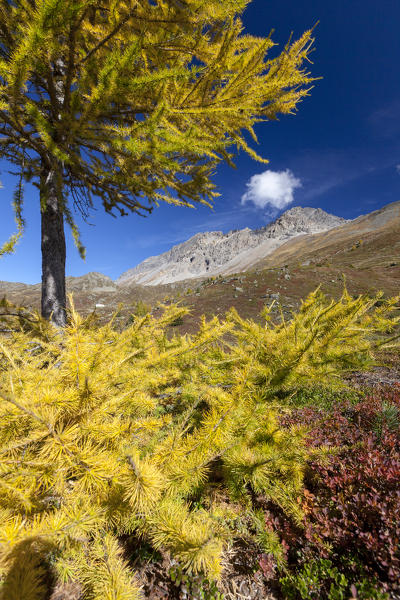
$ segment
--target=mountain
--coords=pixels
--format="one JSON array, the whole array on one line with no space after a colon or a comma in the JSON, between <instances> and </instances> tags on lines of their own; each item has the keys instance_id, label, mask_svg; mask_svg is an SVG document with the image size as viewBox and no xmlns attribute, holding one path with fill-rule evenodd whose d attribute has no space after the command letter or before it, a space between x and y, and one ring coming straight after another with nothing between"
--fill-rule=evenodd
<instances>
[{"instance_id":1,"label":"mountain","mask_svg":"<svg viewBox=\"0 0 400 600\"><path fill-rule=\"evenodd\" d=\"M66 282L67 292L90 291L94 293L111 292L115 292L117 289L115 282L109 277L97 272L91 272L79 277L67 277Z\"/></svg>"},{"instance_id":2,"label":"mountain","mask_svg":"<svg viewBox=\"0 0 400 600\"><path fill-rule=\"evenodd\" d=\"M359 269L370 267L377 268L381 265L387 266L388 262L398 261L400 252L400 202L394 202L380 209L346 222L340 227L305 238L292 239L277 249L270 255L253 264L253 268L269 267L295 263L299 261L323 262L326 260L343 265L351 264Z\"/></svg>"},{"instance_id":3,"label":"mountain","mask_svg":"<svg viewBox=\"0 0 400 600\"><path fill-rule=\"evenodd\" d=\"M66 289L68 294L72 294L75 307L81 314L87 314L95 309L101 313L101 317L109 318L120 304L124 305L127 312L131 311L133 305L140 300L148 304L153 305L171 292L170 286L143 286L132 284L128 287L118 287L112 279L100 272L91 272L82 276L76 277L66 277ZM14 282L0 281L0 298L5 297L13 303L38 310L40 306L41 284L29 284ZM178 291L180 285L176 283Z\"/></svg>"},{"instance_id":4,"label":"mountain","mask_svg":"<svg viewBox=\"0 0 400 600\"><path fill-rule=\"evenodd\" d=\"M246 270L259 260L268 255L294 237L326 231L344 224L347 220L327 213L321 209L294 207L284 213L274 222L256 230L249 229L235 230L225 234L219 231L200 233L181 244L175 246L161 255L150 257L135 267L122 274L116 282L120 286L133 284L152 285L167 284L193 278L201 278Z\"/></svg>"},{"instance_id":5,"label":"mountain","mask_svg":"<svg viewBox=\"0 0 400 600\"><path fill-rule=\"evenodd\" d=\"M81 277L67 277L67 290L73 293L75 307L83 316L95 310L102 322L106 321L118 307L122 306L117 321L125 322L139 300L151 305L157 314L157 301L178 300L190 308L190 314L175 331L193 333L197 331L201 316L223 316L230 307L234 307L243 317L257 318L264 305L275 301L274 310L278 319L281 307L285 316L290 318L290 311L299 306L302 299L319 285L323 291L333 298L339 297L342 291L344 278L350 294L355 295L362 293L374 294L377 290L382 290L388 298L400 293L400 201L350 221L340 220L338 227L331 222L317 223L318 227L325 227L325 231L306 234L303 230L310 226L310 219L305 225L297 215L311 211L317 219L332 218L321 210L315 213L313 209L299 209L288 211L274 223L260 230L266 238L263 243L235 255L239 263L246 256L247 266L213 278L207 276L160 285L143 285L132 283L119 285L100 273L89 273ZM5 296L14 303L40 309L40 284L32 285L0 281L0 297ZM258 234L249 229L224 235L220 233L215 236L215 240L240 240L240 233L252 238ZM277 240L272 235L283 238L275 249L267 255L260 252ZM178 248L193 242L193 238ZM233 270L232 262L227 261L228 266ZM253 251L256 258L250 262Z\"/></svg>"},{"instance_id":6,"label":"mountain","mask_svg":"<svg viewBox=\"0 0 400 600\"><path fill-rule=\"evenodd\" d=\"M188 306L191 311L178 331L193 333L197 331L202 315L211 318L215 316L223 317L230 308L234 307L242 317L257 319L263 307L274 302L271 314L279 320L282 309L285 319L290 319L291 312L299 307L306 296L318 287L331 298L339 298L343 292L344 282L351 296L366 294L373 296L380 290L389 298L400 294L400 202L395 202L369 214L360 217L328 231L291 238L266 257L256 262L248 270L218 277L193 284L187 281L187 288L191 287L193 291L180 298L181 303ZM397 313L400 318L400 300L397 304Z\"/></svg>"}]
</instances>

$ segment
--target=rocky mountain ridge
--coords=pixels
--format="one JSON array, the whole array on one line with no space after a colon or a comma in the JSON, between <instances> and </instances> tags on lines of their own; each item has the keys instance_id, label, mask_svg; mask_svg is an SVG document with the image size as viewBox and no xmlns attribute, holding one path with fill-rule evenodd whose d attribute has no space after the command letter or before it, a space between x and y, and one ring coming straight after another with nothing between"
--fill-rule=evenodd
<instances>
[{"instance_id":1,"label":"rocky mountain ridge","mask_svg":"<svg viewBox=\"0 0 400 600\"><path fill-rule=\"evenodd\" d=\"M125 286L133 283L148 286L167 284L188 279L205 277L232 273L244 270L271 253L290 239L301 235L318 233L340 226L347 222L345 219L330 214L318 208L304 207L295 207L285 212L275 221L259 229L253 230L247 228L226 233L219 231L200 233L160 255L151 257L121 275L115 283L120 286Z\"/></svg>"},{"instance_id":2,"label":"rocky mountain ridge","mask_svg":"<svg viewBox=\"0 0 400 600\"><path fill-rule=\"evenodd\" d=\"M388 298L400 293L400 200L336 227L321 232L288 237L277 249L260 260L250 261L252 251L257 259L263 247L258 246L237 255L238 263L245 255L249 263L248 268L239 268L233 273L214 278L206 277L179 281L164 285L142 285L138 284L118 285L108 277L100 273L89 273L79 277L67 277L67 292L73 292L74 306L84 317L94 311L104 324L119 309L117 321L123 323L128 319L140 300L158 312L158 302L171 302L178 300L190 308L190 314L185 320L179 331L193 333L197 331L202 314L210 318L216 315L223 316L232 306L245 318L257 318L264 305L275 301L274 309L278 318L282 307L285 317L290 319L290 311L300 305L301 300L318 286L332 298L338 298L342 292L344 279L349 293L356 296L365 293L370 295L381 289ZM13 303L40 311L40 284L31 285L20 283L0 281L0 298L4 296ZM286 218L273 224L279 231L286 230ZM268 246L272 241L268 239L262 243Z\"/></svg>"},{"instance_id":3,"label":"rocky mountain ridge","mask_svg":"<svg viewBox=\"0 0 400 600\"><path fill-rule=\"evenodd\" d=\"M107 292L114 292L118 289L115 283L110 277L98 272L91 272L82 276L76 277L70 276L66 277L66 284L67 292L83 291L82 292L88 291L96 293ZM0 281L0 295L3 291L8 293L22 291L27 288L40 291L41 287L40 283L31 285L23 283Z\"/></svg>"}]
</instances>

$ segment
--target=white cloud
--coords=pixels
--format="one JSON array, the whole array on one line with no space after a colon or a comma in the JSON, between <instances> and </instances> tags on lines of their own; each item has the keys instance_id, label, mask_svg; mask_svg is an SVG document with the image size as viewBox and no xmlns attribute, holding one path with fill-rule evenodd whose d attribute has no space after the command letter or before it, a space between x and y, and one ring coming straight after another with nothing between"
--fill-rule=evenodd
<instances>
[{"instance_id":1,"label":"white cloud","mask_svg":"<svg viewBox=\"0 0 400 600\"><path fill-rule=\"evenodd\" d=\"M400 164L397 164L396 166L396 170L400 176Z\"/></svg>"},{"instance_id":2,"label":"white cloud","mask_svg":"<svg viewBox=\"0 0 400 600\"><path fill-rule=\"evenodd\" d=\"M258 208L264 209L267 207L272 207L279 210L284 208L294 201L293 193L295 189L302 186L301 181L288 169L284 171L275 171L267 170L260 174L253 175L246 185L248 189L241 199L242 205L250 201Z\"/></svg>"}]
</instances>

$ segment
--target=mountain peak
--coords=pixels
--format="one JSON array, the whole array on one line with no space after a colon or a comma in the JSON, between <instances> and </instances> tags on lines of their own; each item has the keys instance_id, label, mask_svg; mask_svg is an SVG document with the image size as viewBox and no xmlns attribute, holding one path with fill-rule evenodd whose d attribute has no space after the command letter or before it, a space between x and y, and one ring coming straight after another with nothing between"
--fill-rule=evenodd
<instances>
[{"instance_id":1,"label":"mountain peak","mask_svg":"<svg viewBox=\"0 0 400 600\"><path fill-rule=\"evenodd\" d=\"M265 227L274 235L285 232L308 233L315 233L333 228L346 222L343 218L330 214L319 208L295 206L285 212L273 222Z\"/></svg>"},{"instance_id":2,"label":"mountain peak","mask_svg":"<svg viewBox=\"0 0 400 600\"><path fill-rule=\"evenodd\" d=\"M82 276L74 277L70 276L66 278L67 288L71 291L78 291L92 290L100 292L108 292L116 290L116 286L112 279L102 273L96 272L90 272Z\"/></svg>"},{"instance_id":3,"label":"mountain peak","mask_svg":"<svg viewBox=\"0 0 400 600\"><path fill-rule=\"evenodd\" d=\"M257 230L245 229L231 231L226 234L220 231L198 233L186 241L173 247L168 251L158 256L151 257L121 275L116 283L120 285L129 285L133 283L148 285L166 284L192 278L199 278L241 271L263 258L294 236L322 232L344 224L346 219L329 214L318 208L296 206L286 211L271 223Z\"/></svg>"}]
</instances>

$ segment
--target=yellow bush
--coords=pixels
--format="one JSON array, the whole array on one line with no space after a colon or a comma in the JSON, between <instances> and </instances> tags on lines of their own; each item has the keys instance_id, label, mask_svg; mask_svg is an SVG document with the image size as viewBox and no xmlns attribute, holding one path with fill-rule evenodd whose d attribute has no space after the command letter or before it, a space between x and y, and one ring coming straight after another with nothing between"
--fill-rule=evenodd
<instances>
[{"instance_id":1,"label":"yellow bush","mask_svg":"<svg viewBox=\"0 0 400 600\"><path fill-rule=\"evenodd\" d=\"M138 317L122 332L113 328L113 322L101 327L81 318L71 307L69 325L62 333L34 319L5 334L0 341L0 542L1 590L3 600L17 598L14 586L23 585L25 600L43 600L46 569L52 569L59 581L78 581L87 599L140 598L138 585L122 553L120 535L137 533L155 547L169 551L187 571L219 578L223 553L235 533L217 502L207 502L207 488L218 468L224 496L248 506L250 489L265 495L298 520L302 520L297 500L302 484L302 475L307 453L300 430L281 430L276 420L285 397L291 390L317 381L339 386L339 376L344 370L365 367L373 361L373 347L384 342L378 334L393 330L397 322L391 315L397 299L374 306L376 299L342 297L338 302L329 302L319 290L310 295L290 322L273 325L267 308L262 325L240 318L233 309L223 323L216 318L202 324L197 335L167 336L168 326L187 312L183 307L165 306L158 320L149 314ZM195 495L204 499L208 509L194 506L190 499ZM236 344L226 342L234 336Z\"/></svg>"}]
</instances>

